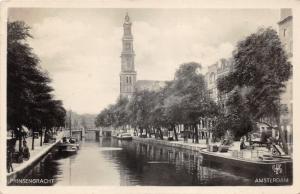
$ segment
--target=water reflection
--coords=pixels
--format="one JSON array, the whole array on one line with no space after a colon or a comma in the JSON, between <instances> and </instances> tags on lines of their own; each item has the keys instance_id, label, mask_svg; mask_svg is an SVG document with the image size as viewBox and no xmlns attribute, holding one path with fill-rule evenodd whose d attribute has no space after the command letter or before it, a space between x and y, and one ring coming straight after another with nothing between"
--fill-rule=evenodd
<instances>
[{"instance_id":1,"label":"water reflection","mask_svg":"<svg viewBox=\"0 0 300 194\"><path fill-rule=\"evenodd\" d=\"M55 185L153 185L180 185L184 186L197 185L249 185L251 181L247 178L238 176L221 170L211 168L204 163L203 156L193 151L174 149L157 145L152 145L130 141L121 141L116 139L106 138L101 138L98 142L91 140L82 140L81 147L77 154L73 155L61 155L53 151L24 176L27 178L53 178Z\"/></svg>"},{"instance_id":2,"label":"water reflection","mask_svg":"<svg viewBox=\"0 0 300 194\"><path fill-rule=\"evenodd\" d=\"M152 145L134 142L130 143L122 141L117 143L122 146L127 151L117 154L108 155L106 156L114 161L120 161L121 169L129 169L130 172L134 172L134 174L130 174L132 179L140 185L187 185L185 186L194 185L246 185L250 183L250 180L244 177L237 176L232 174L213 169L208 167L203 164L203 159L202 155L191 151L174 149L157 145Z\"/></svg>"}]
</instances>

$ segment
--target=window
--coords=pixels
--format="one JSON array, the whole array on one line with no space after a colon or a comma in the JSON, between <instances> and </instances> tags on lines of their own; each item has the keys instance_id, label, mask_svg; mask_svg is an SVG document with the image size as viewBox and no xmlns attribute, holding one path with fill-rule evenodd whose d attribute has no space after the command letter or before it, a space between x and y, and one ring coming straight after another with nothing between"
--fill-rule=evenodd
<instances>
[{"instance_id":1,"label":"window","mask_svg":"<svg viewBox=\"0 0 300 194\"><path fill-rule=\"evenodd\" d=\"M131 77L129 77L129 82L131 85L132 82Z\"/></svg>"},{"instance_id":2,"label":"window","mask_svg":"<svg viewBox=\"0 0 300 194\"><path fill-rule=\"evenodd\" d=\"M287 29L284 29L283 31L283 35L285 38L286 34Z\"/></svg>"},{"instance_id":3,"label":"window","mask_svg":"<svg viewBox=\"0 0 300 194\"><path fill-rule=\"evenodd\" d=\"M130 82L129 81L128 77L126 77L126 83Z\"/></svg>"}]
</instances>

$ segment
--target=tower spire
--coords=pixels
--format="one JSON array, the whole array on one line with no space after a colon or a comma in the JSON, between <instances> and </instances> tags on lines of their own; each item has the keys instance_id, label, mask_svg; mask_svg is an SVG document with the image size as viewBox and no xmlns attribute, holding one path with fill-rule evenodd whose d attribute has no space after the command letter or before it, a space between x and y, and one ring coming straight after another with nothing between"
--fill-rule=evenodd
<instances>
[{"instance_id":1,"label":"tower spire","mask_svg":"<svg viewBox=\"0 0 300 194\"><path fill-rule=\"evenodd\" d=\"M129 17L128 12L126 12L125 19L123 25L124 32L123 33L122 44L121 63L120 84L120 93L121 97L131 97L134 92L135 88L136 78L136 73L134 65L134 56L135 56L133 48L133 38L132 34L131 29L132 24Z\"/></svg>"},{"instance_id":2,"label":"tower spire","mask_svg":"<svg viewBox=\"0 0 300 194\"><path fill-rule=\"evenodd\" d=\"M130 23L130 18L128 14L128 12L126 12L125 19L125 23Z\"/></svg>"}]
</instances>

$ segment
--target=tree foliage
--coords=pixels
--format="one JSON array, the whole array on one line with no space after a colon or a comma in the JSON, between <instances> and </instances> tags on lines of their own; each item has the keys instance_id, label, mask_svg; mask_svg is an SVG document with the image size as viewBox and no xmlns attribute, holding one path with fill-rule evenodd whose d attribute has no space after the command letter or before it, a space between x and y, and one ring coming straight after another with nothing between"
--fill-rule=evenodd
<instances>
[{"instance_id":1,"label":"tree foliage","mask_svg":"<svg viewBox=\"0 0 300 194\"><path fill-rule=\"evenodd\" d=\"M234 52L234 70L226 77L218 81L218 88L221 92L232 93L227 104L229 108L229 114L238 117L241 123L244 122L245 126L247 126L251 123L258 122L262 120L272 121L268 123L269 126L280 125L280 116L281 112L280 97L285 87L285 82L290 78L292 71L292 66L287 57L276 31L270 28L262 28L257 31L238 43L237 48ZM284 144L286 140L282 139ZM239 96L239 100L235 99ZM236 93L238 90L239 94Z\"/></svg>"},{"instance_id":2,"label":"tree foliage","mask_svg":"<svg viewBox=\"0 0 300 194\"><path fill-rule=\"evenodd\" d=\"M21 21L16 21L12 22L8 22L7 45L7 111L8 129L14 129L19 128L24 125L38 131L43 127L49 128L57 126L63 126L66 112L63 106L62 101L54 99L53 93L53 88L50 86L51 80L49 76L39 65L40 60L34 53L32 48L27 43L27 39L33 37L30 33L30 27Z\"/></svg>"},{"instance_id":3,"label":"tree foliage","mask_svg":"<svg viewBox=\"0 0 300 194\"><path fill-rule=\"evenodd\" d=\"M192 61L191 63L182 64L176 72L175 75L175 79L166 83L165 87L158 91L149 91L147 90L135 92L131 99L119 99L116 104L111 106L107 109L104 109L97 117L95 125L105 127L110 126L119 127L123 125L129 125L141 131L145 129L149 135L153 129L159 132L160 138L162 138L162 128L166 128L170 131L175 131L175 140L177 137L175 126L181 124L193 125L195 127L199 122L200 117L213 117L217 112L217 106L208 96L204 76L200 73L201 69L201 65ZM106 118L114 118L108 122Z\"/></svg>"}]
</instances>

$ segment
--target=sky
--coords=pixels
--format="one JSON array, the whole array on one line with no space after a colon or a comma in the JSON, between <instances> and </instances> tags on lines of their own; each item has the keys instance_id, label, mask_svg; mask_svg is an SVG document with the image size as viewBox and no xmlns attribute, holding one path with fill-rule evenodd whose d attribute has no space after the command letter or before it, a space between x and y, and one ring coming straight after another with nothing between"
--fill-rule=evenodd
<instances>
[{"instance_id":1,"label":"sky","mask_svg":"<svg viewBox=\"0 0 300 194\"><path fill-rule=\"evenodd\" d=\"M8 16L10 21L23 20L31 27L31 32L34 38L27 41L41 60L40 66L48 72L52 80L55 98L62 100L66 109L71 109L81 114L86 113L96 114L109 105L114 103L119 95L119 74L121 70L121 60L122 38L124 17L127 11L133 24L132 29L134 40L133 44L135 53L135 66L138 80L171 80L180 64L193 61L202 64L202 73L206 72L207 67L222 58L229 58L235 48L238 41L255 32L260 27L272 27L277 30L277 23L279 19L279 10L273 9L127 9L93 8L15 8L9 9Z\"/></svg>"}]
</instances>

